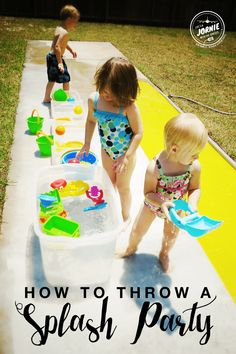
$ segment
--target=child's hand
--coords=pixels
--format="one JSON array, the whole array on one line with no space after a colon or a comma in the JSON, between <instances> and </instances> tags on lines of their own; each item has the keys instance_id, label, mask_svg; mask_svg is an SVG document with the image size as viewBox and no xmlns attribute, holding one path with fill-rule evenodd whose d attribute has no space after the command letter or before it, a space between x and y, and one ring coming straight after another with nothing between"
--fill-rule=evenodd
<instances>
[{"instance_id":1,"label":"child's hand","mask_svg":"<svg viewBox=\"0 0 236 354\"><path fill-rule=\"evenodd\" d=\"M164 201L161 205L161 208L165 215L168 221L171 221L169 213L169 209L170 207L174 207L175 206L172 202L166 201L165 203Z\"/></svg>"},{"instance_id":2,"label":"child's hand","mask_svg":"<svg viewBox=\"0 0 236 354\"><path fill-rule=\"evenodd\" d=\"M77 52L73 50L72 49L71 53L73 57L73 58L77 58Z\"/></svg>"},{"instance_id":3,"label":"child's hand","mask_svg":"<svg viewBox=\"0 0 236 354\"><path fill-rule=\"evenodd\" d=\"M126 172L128 163L128 160L126 156L125 155L121 155L123 156L118 157L116 161L113 165L113 168L117 174L118 173Z\"/></svg>"},{"instance_id":4,"label":"child's hand","mask_svg":"<svg viewBox=\"0 0 236 354\"><path fill-rule=\"evenodd\" d=\"M79 159L82 155L83 157L85 153L87 157L88 156L90 148L90 145L88 144L84 144L80 151L77 153L76 158Z\"/></svg>"},{"instance_id":5,"label":"child's hand","mask_svg":"<svg viewBox=\"0 0 236 354\"><path fill-rule=\"evenodd\" d=\"M59 63L58 66L59 71L63 74L64 72L64 68L63 63Z\"/></svg>"}]
</instances>

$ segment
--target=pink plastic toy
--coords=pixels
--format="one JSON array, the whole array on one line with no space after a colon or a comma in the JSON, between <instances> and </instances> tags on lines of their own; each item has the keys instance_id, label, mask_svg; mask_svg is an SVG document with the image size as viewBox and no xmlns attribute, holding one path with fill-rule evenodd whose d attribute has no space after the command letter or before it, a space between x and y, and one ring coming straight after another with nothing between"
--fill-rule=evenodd
<instances>
[{"instance_id":1,"label":"pink plastic toy","mask_svg":"<svg viewBox=\"0 0 236 354\"><path fill-rule=\"evenodd\" d=\"M103 190L100 189L99 190L97 186L93 186L89 189L91 190L86 191L86 194L88 198L92 200L95 204L95 206L96 206L105 202L103 199Z\"/></svg>"}]
</instances>

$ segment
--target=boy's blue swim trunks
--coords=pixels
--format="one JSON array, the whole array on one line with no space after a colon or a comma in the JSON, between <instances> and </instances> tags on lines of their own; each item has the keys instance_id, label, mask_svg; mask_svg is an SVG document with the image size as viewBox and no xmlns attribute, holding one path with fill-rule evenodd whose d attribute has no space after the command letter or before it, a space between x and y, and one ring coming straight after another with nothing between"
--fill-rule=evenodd
<instances>
[{"instance_id":1,"label":"boy's blue swim trunks","mask_svg":"<svg viewBox=\"0 0 236 354\"><path fill-rule=\"evenodd\" d=\"M47 67L48 81L51 82L63 83L71 81L70 80L70 74L69 74L67 66L63 58L62 57L62 61L64 68L64 73L61 73L59 69L58 68L58 62L55 54L51 53L48 53L46 57L47 65Z\"/></svg>"}]
</instances>

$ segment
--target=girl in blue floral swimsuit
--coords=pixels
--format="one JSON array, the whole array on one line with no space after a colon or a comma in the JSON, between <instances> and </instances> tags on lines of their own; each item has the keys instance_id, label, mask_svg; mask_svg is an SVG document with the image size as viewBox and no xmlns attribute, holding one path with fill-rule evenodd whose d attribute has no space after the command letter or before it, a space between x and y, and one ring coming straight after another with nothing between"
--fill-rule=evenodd
<instances>
[{"instance_id":1,"label":"girl in blue floral swimsuit","mask_svg":"<svg viewBox=\"0 0 236 354\"><path fill-rule=\"evenodd\" d=\"M135 164L135 153L142 137L142 124L140 114L137 106L135 102L138 90L138 81L136 71L133 65L123 58L111 58L97 70L95 76L96 92L91 95L88 100L88 114L86 124L84 145L78 155L79 156L85 152L88 154L96 123L98 126L98 130L100 138L102 159L103 166L106 170L112 182L119 192L123 219L128 224L130 217L131 196L130 189L130 181Z\"/></svg>"},{"instance_id":2,"label":"girl in blue floral swimsuit","mask_svg":"<svg viewBox=\"0 0 236 354\"><path fill-rule=\"evenodd\" d=\"M161 151L149 164L146 173L144 187L145 201L134 223L129 240L129 244L125 252L120 255L125 257L132 255L137 249L138 245L154 220L156 216L164 219L164 223L162 247L159 256L159 260L165 273L169 270L169 252L175 243L179 230L170 220L168 208L173 206L172 201L180 199L184 199L188 195L188 202L194 211L196 211L200 193L200 165L198 159L198 155L206 145L208 137L207 132L203 124L194 114L184 113L172 119L166 124L164 132L165 150Z\"/></svg>"},{"instance_id":3,"label":"girl in blue floral swimsuit","mask_svg":"<svg viewBox=\"0 0 236 354\"><path fill-rule=\"evenodd\" d=\"M94 99L94 116L97 120L98 124L98 128L100 139L101 145L104 150L111 159L116 160L120 157L124 155L127 151L129 147L131 140L133 136L133 132L129 122L128 116L124 114L124 108L120 107L119 113L116 113L104 111L98 108L99 93L96 91Z\"/></svg>"}]
</instances>

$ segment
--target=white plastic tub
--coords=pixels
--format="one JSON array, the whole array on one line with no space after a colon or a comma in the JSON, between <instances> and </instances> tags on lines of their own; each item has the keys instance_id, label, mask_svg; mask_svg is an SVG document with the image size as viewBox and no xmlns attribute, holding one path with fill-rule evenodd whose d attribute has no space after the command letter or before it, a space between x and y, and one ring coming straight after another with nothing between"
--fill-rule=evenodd
<instances>
[{"instance_id":1,"label":"white plastic tub","mask_svg":"<svg viewBox=\"0 0 236 354\"><path fill-rule=\"evenodd\" d=\"M53 119L63 117L68 117L74 119L75 121L79 120L83 120L86 118L87 112L87 108L83 101L80 97L75 97L75 101L70 102L68 101L58 101L52 100L51 103L51 107L52 115ZM77 106L81 106L82 110L81 114L76 114L73 109Z\"/></svg>"},{"instance_id":2,"label":"white plastic tub","mask_svg":"<svg viewBox=\"0 0 236 354\"><path fill-rule=\"evenodd\" d=\"M54 137L54 144L52 147L52 165L56 165L61 163L61 157L67 152L72 150L79 149L83 146L85 121L79 120L76 121L71 119L71 121L53 120L52 126L51 128L51 132ZM57 127L64 127L64 132L62 135L58 135L56 132Z\"/></svg>"},{"instance_id":3,"label":"white plastic tub","mask_svg":"<svg viewBox=\"0 0 236 354\"><path fill-rule=\"evenodd\" d=\"M121 230L122 221L118 198L108 176L103 168L99 166L96 167L83 165L60 165L46 168L40 171L37 182L36 201L36 207L34 225L35 232L39 239L45 276L50 284L54 285L69 286L79 286L103 283L109 280L117 236ZM85 195L77 197L67 197L62 199L64 206L69 212L71 219L75 221L80 222L81 234L79 238L73 238L62 236L50 236L43 233L42 228L39 222L39 201L37 197L40 193L49 192L52 180L63 178L68 181L75 180L83 180L91 186L96 185L103 189L105 202L109 203L105 209L87 212L83 212L83 208L93 203Z\"/></svg>"}]
</instances>

